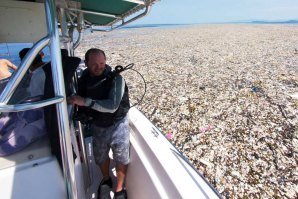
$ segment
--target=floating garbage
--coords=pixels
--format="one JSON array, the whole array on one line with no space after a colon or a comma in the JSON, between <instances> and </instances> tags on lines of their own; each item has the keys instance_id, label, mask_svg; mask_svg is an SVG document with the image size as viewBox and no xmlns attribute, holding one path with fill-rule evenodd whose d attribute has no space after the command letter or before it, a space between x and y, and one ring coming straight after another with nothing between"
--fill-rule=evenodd
<instances>
[{"instance_id":1,"label":"floating garbage","mask_svg":"<svg viewBox=\"0 0 298 199\"><path fill-rule=\"evenodd\" d=\"M213 126L209 124L208 125L200 128L200 132L203 133L207 132L215 128L213 127L215 126Z\"/></svg>"},{"instance_id":2,"label":"floating garbage","mask_svg":"<svg viewBox=\"0 0 298 199\"><path fill-rule=\"evenodd\" d=\"M147 83L147 89L146 94L141 104L137 106L177 147L221 194L225 198L298 198L298 95L298 65L297 46L298 26L286 25L205 25L174 29L150 29L126 30L122 32L100 33L93 33L92 38L97 34L99 39L91 39L86 35L86 42L81 44L76 51L77 56L83 57L88 47L102 47L106 52L108 64L112 66L135 63L134 69L138 70L144 77ZM127 84L129 88L132 101L137 101L142 95L144 90L142 79L132 71L123 73ZM177 129L173 137L173 129Z\"/></svg>"}]
</instances>

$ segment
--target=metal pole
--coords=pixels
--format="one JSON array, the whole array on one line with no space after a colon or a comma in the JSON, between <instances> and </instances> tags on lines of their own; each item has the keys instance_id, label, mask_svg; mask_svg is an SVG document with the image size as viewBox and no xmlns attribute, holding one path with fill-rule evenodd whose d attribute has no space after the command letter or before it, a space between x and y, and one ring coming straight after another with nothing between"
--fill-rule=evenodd
<instances>
[{"instance_id":1,"label":"metal pole","mask_svg":"<svg viewBox=\"0 0 298 199\"><path fill-rule=\"evenodd\" d=\"M59 8L58 13L60 25L63 41L64 48L68 50L69 52L69 48L68 41L70 39L68 35L67 29L67 25L65 12L64 8Z\"/></svg>"},{"instance_id":2,"label":"metal pole","mask_svg":"<svg viewBox=\"0 0 298 199\"><path fill-rule=\"evenodd\" d=\"M64 97L62 96L59 96L52 98L36 102L31 102L19 104L13 105L0 105L0 112L15 112L31 110L44 107L47 106L58 103L63 101Z\"/></svg>"},{"instance_id":3,"label":"metal pole","mask_svg":"<svg viewBox=\"0 0 298 199\"><path fill-rule=\"evenodd\" d=\"M73 8L67 8L67 10L72 11L81 12L83 13L96 15L101 16L112 18L118 19L116 18L122 18L116 15L108 14L109 13L96 12L84 10Z\"/></svg>"},{"instance_id":4,"label":"metal pole","mask_svg":"<svg viewBox=\"0 0 298 199\"><path fill-rule=\"evenodd\" d=\"M66 99L64 98L63 102L57 104L56 106L58 118L59 130L60 141L62 157L63 168L64 178L66 183L68 194L68 199L77 199L77 190L75 178L74 167L73 154L72 150L70 133L68 115L67 108ZM47 21L48 33L51 40L50 45L51 59L51 63L53 78L55 96L65 96L64 81L62 68L60 48L59 37L57 26L56 13L54 0L45 0L45 8Z\"/></svg>"}]
</instances>

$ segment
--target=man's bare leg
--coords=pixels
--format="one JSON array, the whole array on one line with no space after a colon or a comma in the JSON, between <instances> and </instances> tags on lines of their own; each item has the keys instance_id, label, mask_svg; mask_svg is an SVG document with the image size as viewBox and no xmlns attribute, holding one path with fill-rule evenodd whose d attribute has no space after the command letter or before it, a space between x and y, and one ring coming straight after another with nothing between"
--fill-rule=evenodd
<instances>
[{"instance_id":1,"label":"man's bare leg","mask_svg":"<svg viewBox=\"0 0 298 199\"><path fill-rule=\"evenodd\" d=\"M112 181L109 175L109 170L110 160L109 157L106 161L99 166L102 174L103 176L103 178L100 184L98 191L98 199L106 198L110 198L110 192L112 189Z\"/></svg>"},{"instance_id":2,"label":"man's bare leg","mask_svg":"<svg viewBox=\"0 0 298 199\"><path fill-rule=\"evenodd\" d=\"M125 180L127 169L128 165L125 165L118 163L117 162L116 167L117 181L116 190L114 191L119 192L123 189L123 187Z\"/></svg>"}]
</instances>

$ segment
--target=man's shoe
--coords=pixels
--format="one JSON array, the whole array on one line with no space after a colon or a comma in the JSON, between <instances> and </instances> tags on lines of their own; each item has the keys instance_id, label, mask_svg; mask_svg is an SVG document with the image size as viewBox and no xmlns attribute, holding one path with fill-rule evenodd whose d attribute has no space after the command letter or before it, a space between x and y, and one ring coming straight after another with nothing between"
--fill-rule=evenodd
<instances>
[{"instance_id":1,"label":"man's shoe","mask_svg":"<svg viewBox=\"0 0 298 199\"><path fill-rule=\"evenodd\" d=\"M115 192L114 197L114 199L127 199L127 193L125 189L123 189L119 192Z\"/></svg>"},{"instance_id":2,"label":"man's shoe","mask_svg":"<svg viewBox=\"0 0 298 199\"><path fill-rule=\"evenodd\" d=\"M98 189L98 199L108 199L112 198L110 196L110 191L112 191L112 189L113 183L111 178L109 178L109 179L105 181L103 179L101 182Z\"/></svg>"}]
</instances>

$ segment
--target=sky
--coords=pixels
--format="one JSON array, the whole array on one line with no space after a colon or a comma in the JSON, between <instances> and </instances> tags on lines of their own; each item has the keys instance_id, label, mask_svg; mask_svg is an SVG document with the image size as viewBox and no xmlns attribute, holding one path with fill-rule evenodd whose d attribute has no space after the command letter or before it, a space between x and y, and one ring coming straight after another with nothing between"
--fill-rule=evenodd
<instances>
[{"instance_id":1,"label":"sky","mask_svg":"<svg viewBox=\"0 0 298 199\"><path fill-rule=\"evenodd\" d=\"M162 0L157 2L153 5L149 15L133 23L136 24L180 24L203 23L239 22L257 20L264 20L268 21L285 20L295 19L298 20L298 0Z\"/></svg>"}]
</instances>

